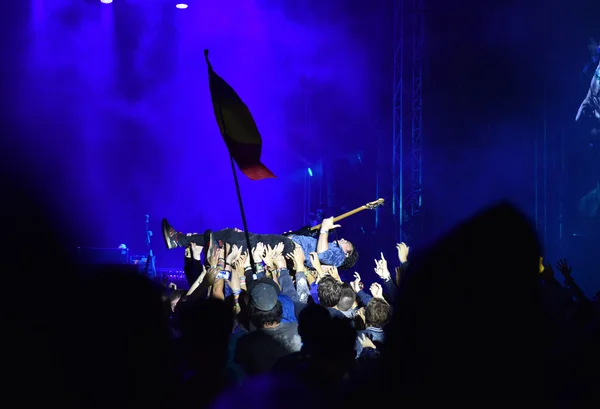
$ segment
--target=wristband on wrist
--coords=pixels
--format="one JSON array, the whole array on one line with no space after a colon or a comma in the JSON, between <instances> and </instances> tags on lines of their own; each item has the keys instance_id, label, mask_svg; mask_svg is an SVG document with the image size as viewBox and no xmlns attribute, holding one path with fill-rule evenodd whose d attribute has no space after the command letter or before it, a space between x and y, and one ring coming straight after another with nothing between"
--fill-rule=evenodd
<instances>
[{"instance_id":1,"label":"wristband on wrist","mask_svg":"<svg viewBox=\"0 0 600 409\"><path fill-rule=\"evenodd\" d=\"M238 297L241 293L243 291L239 290L237 290L233 292L234 297Z\"/></svg>"},{"instance_id":2,"label":"wristband on wrist","mask_svg":"<svg viewBox=\"0 0 600 409\"><path fill-rule=\"evenodd\" d=\"M327 234L330 232L326 229L321 228L320 230L320 234Z\"/></svg>"}]
</instances>

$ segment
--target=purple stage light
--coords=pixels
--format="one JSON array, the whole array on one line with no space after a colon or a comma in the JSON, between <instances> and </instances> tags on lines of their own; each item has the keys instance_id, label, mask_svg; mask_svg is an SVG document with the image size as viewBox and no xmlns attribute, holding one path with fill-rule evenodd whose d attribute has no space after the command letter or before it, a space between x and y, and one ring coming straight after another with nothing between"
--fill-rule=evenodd
<instances>
[{"instance_id":1,"label":"purple stage light","mask_svg":"<svg viewBox=\"0 0 600 409\"><path fill-rule=\"evenodd\" d=\"M175 6L179 9L187 9L188 7L188 5L183 3L180 3Z\"/></svg>"},{"instance_id":2,"label":"purple stage light","mask_svg":"<svg viewBox=\"0 0 600 409\"><path fill-rule=\"evenodd\" d=\"M101 2L102 3L107 4L111 4L113 0L100 0Z\"/></svg>"}]
</instances>

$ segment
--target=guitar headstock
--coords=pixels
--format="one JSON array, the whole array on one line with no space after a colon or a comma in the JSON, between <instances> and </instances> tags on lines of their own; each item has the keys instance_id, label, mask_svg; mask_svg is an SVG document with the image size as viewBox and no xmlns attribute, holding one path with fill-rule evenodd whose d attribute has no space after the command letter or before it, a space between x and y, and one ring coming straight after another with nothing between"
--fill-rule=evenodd
<instances>
[{"instance_id":1,"label":"guitar headstock","mask_svg":"<svg viewBox=\"0 0 600 409\"><path fill-rule=\"evenodd\" d=\"M370 210L373 210L383 205L385 201L383 198L381 198L374 201L370 202L365 205L365 209L366 208Z\"/></svg>"}]
</instances>

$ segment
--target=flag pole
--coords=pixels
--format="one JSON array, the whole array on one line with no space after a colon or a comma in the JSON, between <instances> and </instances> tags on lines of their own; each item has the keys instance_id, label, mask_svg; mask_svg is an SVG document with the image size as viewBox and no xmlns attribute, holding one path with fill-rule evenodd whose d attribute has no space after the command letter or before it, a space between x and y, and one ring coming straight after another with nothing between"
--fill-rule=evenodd
<instances>
[{"instance_id":1,"label":"flag pole","mask_svg":"<svg viewBox=\"0 0 600 409\"><path fill-rule=\"evenodd\" d=\"M242 197L238 179L237 172L234 159L230 153L230 159L234 181L241 215L244 234L247 247L248 255L253 273L254 274L258 273L256 267L252 254L252 249L248 227L244 209ZM221 122L224 128L223 130L225 135L227 135L227 131L225 128L225 123L222 111L219 107L219 114L221 118Z\"/></svg>"},{"instance_id":2,"label":"flag pole","mask_svg":"<svg viewBox=\"0 0 600 409\"><path fill-rule=\"evenodd\" d=\"M227 91L238 99L239 97L231 87L215 74L213 70L208 57L209 53L208 49L204 49L204 54L209 71L209 86L211 93L211 97L213 100L213 104L221 132L222 135L226 141L231 139L229 136L222 108L220 103L215 103L213 92L213 81L215 77L222 82L221 88L223 85L230 89ZM257 272L253 257L252 256L252 248L250 240L250 236L247 224L239 182L237 174L236 164L229 145L226 147L228 147L237 196L241 214L246 243L250 260L250 264L254 274ZM241 100L239 102L247 109Z\"/></svg>"}]
</instances>

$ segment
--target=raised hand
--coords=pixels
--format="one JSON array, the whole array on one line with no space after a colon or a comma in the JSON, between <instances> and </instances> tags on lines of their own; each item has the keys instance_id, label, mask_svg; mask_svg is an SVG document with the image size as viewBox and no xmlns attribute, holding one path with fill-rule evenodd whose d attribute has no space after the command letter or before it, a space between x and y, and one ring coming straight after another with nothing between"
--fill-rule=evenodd
<instances>
[{"instance_id":1,"label":"raised hand","mask_svg":"<svg viewBox=\"0 0 600 409\"><path fill-rule=\"evenodd\" d=\"M408 257L410 248L404 243L403 242L396 245L398 256L400 263L404 263L408 261Z\"/></svg>"},{"instance_id":2,"label":"raised hand","mask_svg":"<svg viewBox=\"0 0 600 409\"><path fill-rule=\"evenodd\" d=\"M274 268L274 260L276 253L275 249L273 248L269 245L267 245L265 254L263 258L265 265L271 268Z\"/></svg>"},{"instance_id":3,"label":"raised hand","mask_svg":"<svg viewBox=\"0 0 600 409\"><path fill-rule=\"evenodd\" d=\"M192 255L191 246L187 246L185 249L185 258L192 258ZM190 236L193 234L191 233L187 233L186 236ZM192 245L194 244L193 242ZM196 234L195 232L194 234Z\"/></svg>"},{"instance_id":4,"label":"raised hand","mask_svg":"<svg viewBox=\"0 0 600 409\"><path fill-rule=\"evenodd\" d=\"M328 231L341 227L339 224L334 224L334 219L335 218L331 217L323 220L321 224L321 229L324 230Z\"/></svg>"},{"instance_id":5,"label":"raised hand","mask_svg":"<svg viewBox=\"0 0 600 409\"><path fill-rule=\"evenodd\" d=\"M198 245L195 243L191 243L191 252L192 256L195 260L200 261L201 259L201 255L203 250L203 246Z\"/></svg>"},{"instance_id":6,"label":"raised hand","mask_svg":"<svg viewBox=\"0 0 600 409\"><path fill-rule=\"evenodd\" d=\"M231 289L234 293L235 294L239 294L241 291L241 282L240 278L243 273L243 266L241 274L240 273L239 268L234 268L231 273L230 278L228 282ZM236 265L244 265L238 260L237 262L236 260Z\"/></svg>"},{"instance_id":7,"label":"raised hand","mask_svg":"<svg viewBox=\"0 0 600 409\"><path fill-rule=\"evenodd\" d=\"M322 275L324 272L320 262L320 260L317 253L312 251L309 255L313 268L316 270L319 275Z\"/></svg>"},{"instance_id":8,"label":"raised hand","mask_svg":"<svg viewBox=\"0 0 600 409\"><path fill-rule=\"evenodd\" d=\"M386 281L392 278L387 265L387 261L384 256L383 253L379 253L381 254L381 259L379 260L375 259L374 261L375 263L375 267L374 271L382 280Z\"/></svg>"},{"instance_id":9,"label":"raised hand","mask_svg":"<svg viewBox=\"0 0 600 409\"><path fill-rule=\"evenodd\" d=\"M361 278L359 273L355 271L354 276L354 282L353 280L350 284L352 289L357 293L362 289L361 286Z\"/></svg>"},{"instance_id":10,"label":"raised hand","mask_svg":"<svg viewBox=\"0 0 600 409\"><path fill-rule=\"evenodd\" d=\"M227 255L226 262L226 264L231 265L239 258L242 252L242 246L238 247L237 245L233 245L230 251Z\"/></svg>"},{"instance_id":11,"label":"raised hand","mask_svg":"<svg viewBox=\"0 0 600 409\"><path fill-rule=\"evenodd\" d=\"M219 259L222 259L224 256L224 250L222 247L218 247L213 249L212 253L209 258L209 263L210 267L215 267L219 264Z\"/></svg>"},{"instance_id":12,"label":"raised hand","mask_svg":"<svg viewBox=\"0 0 600 409\"><path fill-rule=\"evenodd\" d=\"M249 258L247 250L246 252L240 254L238 258L232 264L233 269L239 272L244 273L244 270L249 263Z\"/></svg>"},{"instance_id":13,"label":"raised hand","mask_svg":"<svg viewBox=\"0 0 600 409\"><path fill-rule=\"evenodd\" d=\"M293 262L295 272L296 271L303 271L304 269L305 255L301 247L297 243L293 252L294 253L288 253L285 257Z\"/></svg>"},{"instance_id":14,"label":"raised hand","mask_svg":"<svg viewBox=\"0 0 600 409\"><path fill-rule=\"evenodd\" d=\"M375 345L370 338L365 335L367 334L361 334L359 337L359 342L360 342L362 347L365 348L369 348L376 349L376 347Z\"/></svg>"},{"instance_id":15,"label":"raised hand","mask_svg":"<svg viewBox=\"0 0 600 409\"><path fill-rule=\"evenodd\" d=\"M252 255L254 262L258 264L258 263L262 262L265 255L266 249L263 243L259 241L252 250Z\"/></svg>"},{"instance_id":16,"label":"raised hand","mask_svg":"<svg viewBox=\"0 0 600 409\"><path fill-rule=\"evenodd\" d=\"M273 248L274 256L282 254L284 249L284 244L281 242L280 242Z\"/></svg>"},{"instance_id":17,"label":"raised hand","mask_svg":"<svg viewBox=\"0 0 600 409\"><path fill-rule=\"evenodd\" d=\"M336 266L324 266L323 269L325 273L330 275L334 278L339 282L341 283L342 281L337 268Z\"/></svg>"},{"instance_id":18,"label":"raised hand","mask_svg":"<svg viewBox=\"0 0 600 409\"><path fill-rule=\"evenodd\" d=\"M286 264L282 254L284 247L283 243L278 243L275 247L267 246L267 254L265 258L265 264L272 268L282 268L280 263L279 265L277 261L281 261L280 258L283 258L283 265L285 266Z\"/></svg>"},{"instance_id":19,"label":"raised hand","mask_svg":"<svg viewBox=\"0 0 600 409\"><path fill-rule=\"evenodd\" d=\"M286 259L281 253L276 253L274 256L274 263L277 269L285 269L287 268L287 264Z\"/></svg>"},{"instance_id":20,"label":"raised hand","mask_svg":"<svg viewBox=\"0 0 600 409\"><path fill-rule=\"evenodd\" d=\"M216 278L217 276L220 271L218 267L214 266L215 267L210 267L206 273L205 278L203 279L207 280L208 285L212 285L217 281ZM219 251L215 251L216 254Z\"/></svg>"},{"instance_id":21,"label":"raised hand","mask_svg":"<svg viewBox=\"0 0 600 409\"><path fill-rule=\"evenodd\" d=\"M571 276L572 268L568 263L566 259L562 258L557 262L556 267L561 274L566 278L568 278Z\"/></svg>"},{"instance_id":22,"label":"raised hand","mask_svg":"<svg viewBox=\"0 0 600 409\"><path fill-rule=\"evenodd\" d=\"M373 297L376 298L383 299L383 289L381 285L377 283L373 283L370 287L370 291Z\"/></svg>"}]
</instances>

